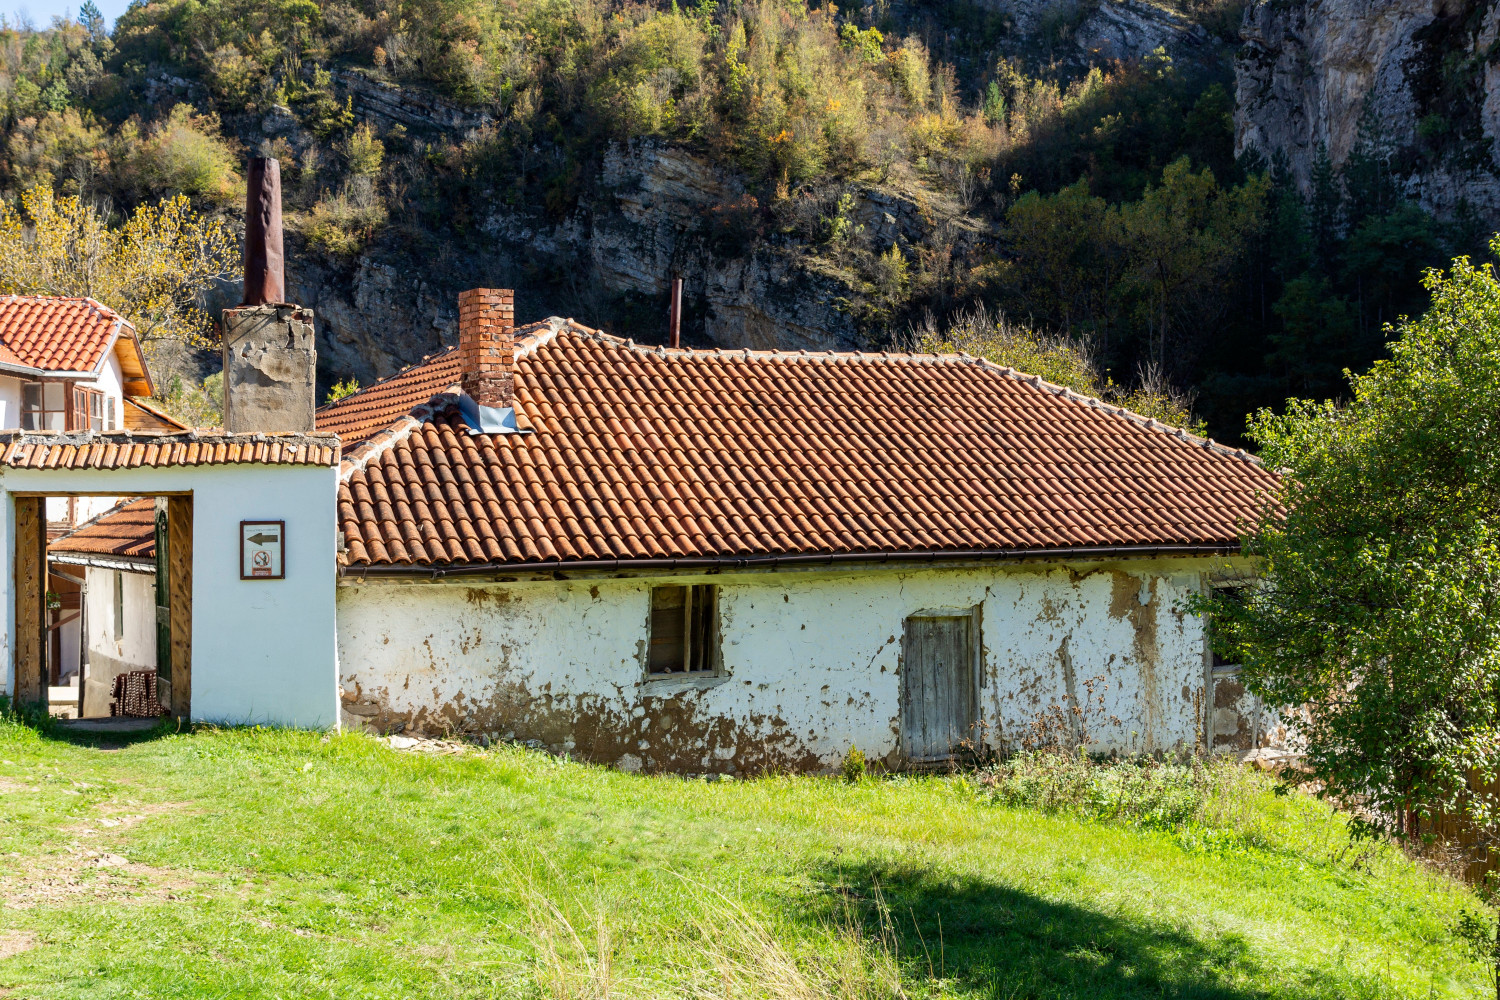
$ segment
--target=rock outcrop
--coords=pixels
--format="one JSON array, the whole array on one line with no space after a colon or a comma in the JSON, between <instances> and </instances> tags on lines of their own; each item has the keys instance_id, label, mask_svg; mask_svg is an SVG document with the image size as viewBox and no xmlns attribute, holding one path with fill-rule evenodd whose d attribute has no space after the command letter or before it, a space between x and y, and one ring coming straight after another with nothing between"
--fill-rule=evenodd
<instances>
[{"instance_id":1,"label":"rock outcrop","mask_svg":"<svg viewBox=\"0 0 1500 1000\"><path fill-rule=\"evenodd\" d=\"M563 220L533 210L497 203L488 207L473 256L447 266L429 260L416 267L405 247L382 242L359 258L340 262L297 240L288 269L289 295L316 310L323 382L352 375L367 384L454 342L457 292L472 283L503 282L518 286L518 316L524 320L554 313L596 324L610 297L665 298L672 275L684 276L689 341L723 348L841 350L869 347L848 305L851 287L829 268L811 266L808 246L796 240L743 234L722 223L724 212L746 202L743 180L680 148L642 142L607 149L593 193ZM868 242L879 249L896 243L909 249L935 226L933 207L890 189L860 191L854 218ZM956 227L959 250L973 241L975 226ZM569 276L562 283L532 280L536 274Z\"/></svg>"},{"instance_id":2,"label":"rock outcrop","mask_svg":"<svg viewBox=\"0 0 1500 1000\"><path fill-rule=\"evenodd\" d=\"M1172 10L1146 0L981 0L981 4L1010 18L1013 38L1025 39L1059 25L1071 25L1071 39L1077 44L1079 61L1142 58L1160 47L1174 53L1206 44L1211 39L1202 27Z\"/></svg>"},{"instance_id":3,"label":"rock outcrop","mask_svg":"<svg viewBox=\"0 0 1500 1000\"><path fill-rule=\"evenodd\" d=\"M1280 152L1305 191L1322 150L1338 168L1361 146L1390 165L1413 199L1439 214L1451 214L1465 203L1491 224L1500 224L1500 58L1496 0L1256 0L1247 11L1242 32L1245 43L1237 60L1237 152L1255 151L1270 159Z\"/></svg>"}]
</instances>

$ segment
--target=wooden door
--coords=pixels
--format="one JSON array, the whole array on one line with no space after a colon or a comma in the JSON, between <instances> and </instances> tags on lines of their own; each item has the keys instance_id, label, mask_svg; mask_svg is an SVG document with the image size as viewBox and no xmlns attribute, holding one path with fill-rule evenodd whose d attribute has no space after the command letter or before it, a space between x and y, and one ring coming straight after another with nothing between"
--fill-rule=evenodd
<instances>
[{"instance_id":1,"label":"wooden door","mask_svg":"<svg viewBox=\"0 0 1500 1000\"><path fill-rule=\"evenodd\" d=\"M903 655L902 739L905 756L911 762L937 761L951 758L961 740L972 738L978 707L973 617L968 615L948 617L914 617L906 619Z\"/></svg>"},{"instance_id":2,"label":"wooden door","mask_svg":"<svg viewBox=\"0 0 1500 1000\"><path fill-rule=\"evenodd\" d=\"M45 499L37 497L15 497L15 552L13 580L15 599L16 636L14 697L18 705L46 712L48 691L47 676L45 589L46 565L45 553L46 541Z\"/></svg>"},{"instance_id":3,"label":"wooden door","mask_svg":"<svg viewBox=\"0 0 1500 1000\"><path fill-rule=\"evenodd\" d=\"M167 497L157 497L155 501L155 592L157 697L164 710L169 711L173 703L172 696L173 665L172 660L170 578L171 533L169 529L168 502Z\"/></svg>"}]
</instances>

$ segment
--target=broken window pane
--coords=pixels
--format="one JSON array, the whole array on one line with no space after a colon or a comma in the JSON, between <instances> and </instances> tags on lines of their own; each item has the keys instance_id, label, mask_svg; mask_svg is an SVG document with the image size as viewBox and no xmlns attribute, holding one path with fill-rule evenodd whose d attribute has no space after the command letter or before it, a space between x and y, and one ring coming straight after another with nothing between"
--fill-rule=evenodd
<instances>
[{"instance_id":1,"label":"broken window pane","mask_svg":"<svg viewBox=\"0 0 1500 1000\"><path fill-rule=\"evenodd\" d=\"M689 674L711 674L717 672L719 659L717 609L717 588L711 584L692 587L658 587L651 590L651 618L648 668L650 675Z\"/></svg>"}]
</instances>

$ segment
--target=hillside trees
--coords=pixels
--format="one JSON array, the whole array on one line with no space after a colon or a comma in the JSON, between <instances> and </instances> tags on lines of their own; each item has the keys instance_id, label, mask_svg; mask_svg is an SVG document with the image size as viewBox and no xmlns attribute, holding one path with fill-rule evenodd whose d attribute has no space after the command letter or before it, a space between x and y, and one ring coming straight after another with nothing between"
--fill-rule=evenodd
<instances>
[{"instance_id":1,"label":"hillside trees","mask_svg":"<svg viewBox=\"0 0 1500 1000\"><path fill-rule=\"evenodd\" d=\"M1500 285L1493 268L1460 258L1446 275L1432 271L1425 280L1433 305L1421 318L1400 323L1390 357L1353 379L1348 403L1293 401L1283 415L1262 409L1249 429L1269 465L1285 470L1282 492L1249 535L1245 550L1263 565L1262 585L1199 601L1215 623L1215 646L1237 663L1247 686L1270 704L1304 706L1308 764L1328 795L1363 804L1366 827L1417 837L1441 814L1466 815L1476 826L1494 828L1500 817L1500 658L1500 348Z\"/></svg>"},{"instance_id":2,"label":"hillside trees","mask_svg":"<svg viewBox=\"0 0 1500 1000\"><path fill-rule=\"evenodd\" d=\"M106 214L75 196L58 196L47 186L35 186L22 195L19 207L0 203L0 290L7 294L89 296L114 309L133 324L145 345L171 340L192 347L207 346L212 323L200 306L202 293L217 280L231 273L239 258L237 243L222 220L199 217L184 195L141 206L120 225L112 227Z\"/></svg>"}]
</instances>

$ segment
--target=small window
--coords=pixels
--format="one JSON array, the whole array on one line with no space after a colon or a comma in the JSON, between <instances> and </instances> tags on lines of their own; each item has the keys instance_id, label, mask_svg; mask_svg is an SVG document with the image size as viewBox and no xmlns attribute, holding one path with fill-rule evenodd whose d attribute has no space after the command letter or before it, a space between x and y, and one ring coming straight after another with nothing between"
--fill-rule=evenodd
<instances>
[{"instance_id":1,"label":"small window","mask_svg":"<svg viewBox=\"0 0 1500 1000\"><path fill-rule=\"evenodd\" d=\"M66 408L67 394L62 383L52 382L46 383L33 382L22 385L22 430L51 430L62 431L67 429L67 415Z\"/></svg>"},{"instance_id":2,"label":"small window","mask_svg":"<svg viewBox=\"0 0 1500 1000\"><path fill-rule=\"evenodd\" d=\"M1214 640L1214 623L1210 620L1209 627L1210 653L1212 670L1217 673L1232 673L1238 670L1240 666L1237 658L1226 657L1217 649ZM1242 583L1216 586L1214 595L1236 603L1242 603L1248 598L1248 585Z\"/></svg>"},{"instance_id":3,"label":"small window","mask_svg":"<svg viewBox=\"0 0 1500 1000\"><path fill-rule=\"evenodd\" d=\"M72 409L68 426L69 430L81 431L85 430L100 431L107 429L105 425L105 394L99 391L74 385L72 389Z\"/></svg>"},{"instance_id":4,"label":"small window","mask_svg":"<svg viewBox=\"0 0 1500 1000\"><path fill-rule=\"evenodd\" d=\"M114 574L114 639L121 640L124 636L124 621L125 615L124 604L124 573L117 570Z\"/></svg>"},{"instance_id":5,"label":"small window","mask_svg":"<svg viewBox=\"0 0 1500 1000\"><path fill-rule=\"evenodd\" d=\"M651 615L648 672L653 676L690 675L711 675L717 672L720 660L717 597L717 586L700 585L689 587L657 587L651 589Z\"/></svg>"}]
</instances>

